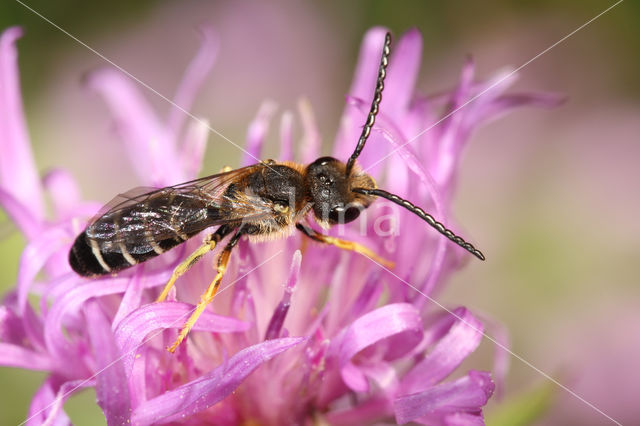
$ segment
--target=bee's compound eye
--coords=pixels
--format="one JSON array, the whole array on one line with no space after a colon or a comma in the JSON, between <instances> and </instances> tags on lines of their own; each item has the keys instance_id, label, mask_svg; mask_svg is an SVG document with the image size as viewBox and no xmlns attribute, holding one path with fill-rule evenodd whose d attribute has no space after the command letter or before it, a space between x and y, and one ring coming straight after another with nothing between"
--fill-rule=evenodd
<instances>
[{"instance_id":1,"label":"bee's compound eye","mask_svg":"<svg viewBox=\"0 0 640 426\"><path fill-rule=\"evenodd\" d=\"M329 212L329 221L335 224L340 223L348 223L358 218L360 213L360 209L356 207L352 206L334 206Z\"/></svg>"}]
</instances>

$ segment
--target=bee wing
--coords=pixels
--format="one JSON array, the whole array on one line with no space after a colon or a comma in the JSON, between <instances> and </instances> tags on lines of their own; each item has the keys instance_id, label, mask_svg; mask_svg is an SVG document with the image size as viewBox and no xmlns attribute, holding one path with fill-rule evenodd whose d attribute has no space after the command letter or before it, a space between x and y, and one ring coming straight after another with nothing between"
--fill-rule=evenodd
<instances>
[{"instance_id":1,"label":"bee wing","mask_svg":"<svg viewBox=\"0 0 640 426\"><path fill-rule=\"evenodd\" d=\"M186 239L209 227L229 223L260 218L270 213L271 206L260 199L242 194L230 196L226 189L265 165L258 164L228 172L205 177L173 186L157 189L139 187L119 195L109 202L90 223L86 230L87 237L97 242L101 250L121 252L124 245L131 253L151 251L151 244L169 239Z\"/></svg>"},{"instance_id":2,"label":"bee wing","mask_svg":"<svg viewBox=\"0 0 640 426\"><path fill-rule=\"evenodd\" d=\"M89 224L94 223L107 213L111 213L116 211L138 203L142 199L146 196L150 196L155 192L160 192L163 188L139 186L131 189L123 193L116 195L115 197L102 207L98 211L89 222Z\"/></svg>"}]
</instances>

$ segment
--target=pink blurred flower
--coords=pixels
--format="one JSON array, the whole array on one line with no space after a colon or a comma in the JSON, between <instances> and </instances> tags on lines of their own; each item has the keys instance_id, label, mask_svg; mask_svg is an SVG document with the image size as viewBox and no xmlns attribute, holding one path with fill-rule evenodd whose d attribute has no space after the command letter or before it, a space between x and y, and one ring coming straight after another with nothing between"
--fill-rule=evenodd
<instances>
[{"instance_id":1,"label":"pink blurred flower","mask_svg":"<svg viewBox=\"0 0 640 426\"><path fill-rule=\"evenodd\" d=\"M333 424L365 423L394 418L401 423L456 424L483 423L482 408L495 390L489 372L471 371L457 380L444 381L481 342L483 324L468 310L459 306L450 313L432 312L426 297L469 256L405 210L389 214L393 207L380 201L370 208L365 219L331 230L370 247L396 264L392 274L358 254L304 242L298 236L254 246L242 241L232 260L212 310L205 311L190 335L173 356L164 349L174 338L193 305L181 301L195 301L212 275L210 263L203 260L183 277L167 303L150 304L176 264L200 242L191 240L181 247L118 276L86 281L73 273L67 263L68 248L99 205L82 201L73 179L63 170L54 170L40 180L33 163L20 100L15 43L21 30L11 27L0 37L0 203L27 238L16 286L0 307L0 364L50 373L32 401L27 424L69 424L62 405L71 393L92 385L109 424L144 424L172 422L230 424L303 424L325 420ZM404 143L498 80L474 84L472 62L466 64L456 90L432 99L413 95L420 62L421 35L412 30L397 41L391 60L380 115L360 161L383 187L433 211L440 220L448 217L458 162L470 132L480 124L519 104L553 105L557 99L544 95L503 95L504 85L497 86L408 145ZM175 106L166 121L159 119L130 80L110 68L92 73L87 84L105 98L143 184L161 187L194 178L199 172L208 130L205 120L191 120ZM372 94L385 30L377 27L366 34L333 156L346 160L355 144ZM215 58L215 38L205 29L201 48L188 69L173 99L187 111ZM266 103L248 130L246 164L259 155L276 107ZM320 139L308 104L301 103L299 112L304 132L299 161L307 163L320 156ZM292 112L282 114L280 160L292 160ZM45 219L45 192L53 202L53 218ZM40 297L40 314L26 301L29 293ZM398 151L384 162L374 163L394 150Z\"/></svg>"}]
</instances>

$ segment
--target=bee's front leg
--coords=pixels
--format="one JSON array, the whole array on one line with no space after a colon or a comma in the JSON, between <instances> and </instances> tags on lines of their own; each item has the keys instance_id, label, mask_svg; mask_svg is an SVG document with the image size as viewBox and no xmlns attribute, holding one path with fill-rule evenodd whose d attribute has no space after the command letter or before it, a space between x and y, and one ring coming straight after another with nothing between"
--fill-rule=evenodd
<instances>
[{"instance_id":1,"label":"bee's front leg","mask_svg":"<svg viewBox=\"0 0 640 426\"><path fill-rule=\"evenodd\" d=\"M394 263L378 255L368 248L358 243L352 241L344 240L322 234L316 231L312 228L302 223L297 223L295 227L307 236L316 241L327 244L330 244L343 249L357 252L374 261L383 265L388 268L394 268Z\"/></svg>"}]
</instances>

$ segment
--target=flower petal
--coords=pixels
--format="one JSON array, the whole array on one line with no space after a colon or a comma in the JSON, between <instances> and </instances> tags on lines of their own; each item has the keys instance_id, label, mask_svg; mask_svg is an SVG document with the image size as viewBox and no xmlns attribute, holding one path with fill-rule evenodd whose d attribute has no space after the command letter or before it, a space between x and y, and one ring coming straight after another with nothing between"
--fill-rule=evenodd
<instances>
[{"instance_id":1,"label":"flower petal","mask_svg":"<svg viewBox=\"0 0 640 426\"><path fill-rule=\"evenodd\" d=\"M395 399L393 404L397 423L403 424L431 414L447 414L462 413L479 414L482 406L486 404L493 392L494 386L489 373L471 370L469 374L455 381L440 384L418 393L402 396ZM437 422L428 422L432 424Z\"/></svg>"},{"instance_id":2,"label":"flower petal","mask_svg":"<svg viewBox=\"0 0 640 426\"><path fill-rule=\"evenodd\" d=\"M391 339L386 349L385 359L392 360L410 351L422 339L423 329L419 311L410 304L398 303L384 306L368 313L355 320L350 326L343 331L341 336L332 343L334 353L337 353L341 375L345 383L353 390L363 392L367 391L369 387L365 375L352 360L354 356L366 348L387 339Z\"/></svg>"},{"instance_id":3,"label":"flower petal","mask_svg":"<svg viewBox=\"0 0 640 426\"><path fill-rule=\"evenodd\" d=\"M0 341L6 343L11 343L20 344L24 338L25 330L20 317L11 309L4 305L0 305Z\"/></svg>"},{"instance_id":4,"label":"flower petal","mask_svg":"<svg viewBox=\"0 0 640 426\"><path fill-rule=\"evenodd\" d=\"M129 392L123 363L115 343L110 323L96 300L91 300L85 306L85 313L89 326L88 331L95 358L97 372L96 377L96 391L98 404L102 409L109 425L121 425L129 423L131 410Z\"/></svg>"},{"instance_id":5,"label":"flower petal","mask_svg":"<svg viewBox=\"0 0 640 426\"><path fill-rule=\"evenodd\" d=\"M493 318L484 315L481 320L491 332L493 339L498 343L494 345L493 365L491 370L496 384L496 398L501 399L505 390L505 383L511 360L510 347L511 347L509 330L503 323Z\"/></svg>"},{"instance_id":6,"label":"flower petal","mask_svg":"<svg viewBox=\"0 0 640 426\"><path fill-rule=\"evenodd\" d=\"M144 288L144 265L141 265L135 272L128 284L126 290L118 307L118 310L112 321L112 328L114 331L122 319L140 306L141 301Z\"/></svg>"},{"instance_id":7,"label":"flower petal","mask_svg":"<svg viewBox=\"0 0 640 426\"><path fill-rule=\"evenodd\" d=\"M45 354L41 354L14 344L0 342L0 365L4 366L8 366L41 371L49 371L52 369L53 363L50 357Z\"/></svg>"},{"instance_id":8,"label":"flower petal","mask_svg":"<svg viewBox=\"0 0 640 426\"><path fill-rule=\"evenodd\" d=\"M386 111L395 119L403 119L406 115L406 111L413 96L414 90L420 67L422 50L422 34L415 28L405 32L393 48L393 58L389 64L387 76L385 80L385 95L381 104ZM378 53L378 62L379 62L381 49Z\"/></svg>"},{"instance_id":9,"label":"flower petal","mask_svg":"<svg viewBox=\"0 0 640 426\"><path fill-rule=\"evenodd\" d=\"M373 398L359 403L354 407L346 410L334 411L327 413L326 419L330 425L343 425L348 426L360 424L376 424L374 421L389 416L392 411L392 403L386 398Z\"/></svg>"},{"instance_id":10,"label":"flower petal","mask_svg":"<svg viewBox=\"0 0 640 426\"><path fill-rule=\"evenodd\" d=\"M366 32L362 42L352 83L349 91L349 95L363 99L372 99L376 85L376 81L381 58L382 48L384 44L385 36L388 30L383 27L374 27ZM402 68L407 68L403 63Z\"/></svg>"},{"instance_id":11,"label":"flower petal","mask_svg":"<svg viewBox=\"0 0 640 426\"><path fill-rule=\"evenodd\" d=\"M278 106L273 101L264 101L261 105L256 116L249 126L246 139L246 146L241 165L246 166L257 163L261 157L262 149L269 128L270 122Z\"/></svg>"},{"instance_id":12,"label":"flower petal","mask_svg":"<svg viewBox=\"0 0 640 426\"><path fill-rule=\"evenodd\" d=\"M374 125L373 132L381 135L398 155L391 158L396 166L390 165L388 169L390 175L394 176L394 183L397 179L394 170L398 170L396 161L401 161L407 170L412 172L419 180L420 187L425 189L429 197L428 201L433 203L435 216L449 227L445 220L444 197L437 183L420 160L411 145L405 142L406 138L391 118L381 111L377 117L376 125ZM429 295L438 281L443 271L445 254L449 248L454 247L443 238L438 237L436 241L436 253L429 267L426 279L419 277L413 277L411 282L421 283L419 287L421 292ZM410 242L402 247L397 255L397 259L413 259L413 256L407 256L406 253L417 253L416 249ZM405 190L396 186L403 186L388 183L387 189L402 196ZM424 297L416 297L414 305L420 309L429 300ZM351 99L353 105L359 108L364 108L366 104L360 99L355 98ZM410 222L416 220L411 213L402 211L403 216ZM402 262L399 262L395 271L400 275L404 273ZM414 238L414 243L421 248L425 245L420 238ZM414 269L414 261L406 262L409 268ZM412 179L404 179L411 183L411 187L416 187Z\"/></svg>"},{"instance_id":13,"label":"flower petal","mask_svg":"<svg viewBox=\"0 0 640 426\"><path fill-rule=\"evenodd\" d=\"M298 103L298 111L302 124L303 136L300 151L300 158L303 164L309 164L319 157L321 150L322 139L316 123L315 116L311 105L308 99L301 99Z\"/></svg>"},{"instance_id":14,"label":"flower petal","mask_svg":"<svg viewBox=\"0 0 640 426\"><path fill-rule=\"evenodd\" d=\"M167 122L169 130L174 138L178 135L183 125L185 120L189 116L184 112L191 109L195 97L215 62L219 48L219 41L212 29L208 26L202 26L199 30L202 41L199 49L196 55L189 64L186 70L174 97L173 101L179 108L172 104Z\"/></svg>"},{"instance_id":15,"label":"flower petal","mask_svg":"<svg viewBox=\"0 0 640 426\"><path fill-rule=\"evenodd\" d=\"M95 380L84 380L68 381L61 384L63 385L56 385L61 381L56 377L49 377L38 390L33 399L29 408L28 418L25 422L27 426L40 426L47 425L66 426L71 425L70 419L62 409L64 402L72 395L76 392L85 388L95 386Z\"/></svg>"},{"instance_id":16,"label":"flower petal","mask_svg":"<svg viewBox=\"0 0 640 426\"><path fill-rule=\"evenodd\" d=\"M104 68L90 74L87 80L88 86L103 96L114 118L118 133L122 137L129 152L130 159L142 183L160 187L184 180L180 170L174 166L177 155L175 143L169 137L168 132L132 81L121 72L108 68Z\"/></svg>"},{"instance_id":17,"label":"flower petal","mask_svg":"<svg viewBox=\"0 0 640 426\"><path fill-rule=\"evenodd\" d=\"M68 236L61 228L53 227L42 233L39 238L35 239L28 243L22 254L20 259L17 285L18 307L18 313L23 314L26 305L30 286L40 270L45 264L51 255L61 250L62 247L68 245Z\"/></svg>"},{"instance_id":18,"label":"flower petal","mask_svg":"<svg viewBox=\"0 0 640 426\"><path fill-rule=\"evenodd\" d=\"M53 169L46 174L43 180L45 188L49 194L54 208L54 216L59 219L64 219L73 216L75 208L81 201L80 191L76 182L73 178L70 173L62 169Z\"/></svg>"},{"instance_id":19,"label":"flower petal","mask_svg":"<svg viewBox=\"0 0 640 426\"><path fill-rule=\"evenodd\" d=\"M0 185L0 204L12 221L20 230L24 234L28 240L32 240L38 237L41 226L40 220L32 214L31 210L10 192L4 189Z\"/></svg>"},{"instance_id":20,"label":"flower petal","mask_svg":"<svg viewBox=\"0 0 640 426\"><path fill-rule=\"evenodd\" d=\"M355 72L348 94L352 97L368 100L372 100L375 87L382 49L387 29L382 27L376 27L367 31L362 42ZM367 114L346 105L341 118L340 126L332 154L336 158L346 159L350 156L366 118Z\"/></svg>"},{"instance_id":21,"label":"flower petal","mask_svg":"<svg viewBox=\"0 0 640 426\"><path fill-rule=\"evenodd\" d=\"M221 365L198 379L144 402L134 410L132 417L132 424L165 423L185 418L201 411L215 404L230 395L244 380L248 375L265 362L284 351L302 342L305 338L285 338L266 341L246 348L237 353Z\"/></svg>"},{"instance_id":22,"label":"flower petal","mask_svg":"<svg viewBox=\"0 0 640 426\"><path fill-rule=\"evenodd\" d=\"M351 310L350 317L356 318L361 316L372 309L378 301L384 289L380 284L380 271L374 271L366 282L360 293L352 305Z\"/></svg>"},{"instance_id":23,"label":"flower petal","mask_svg":"<svg viewBox=\"0 0 640 426\"><path fill-rule=\"evenodd\" d=\"M19 80L16 41L22 34L22 30L17 27L11 27L3 32L0 36L0 153L0 187L9 192L24 205L28 206L29 214L39 221L44 217L44 202L39 175L34 161L24 116Z\"/></svg>"},{"instance_id":24,"label":"flower petal","mask_svg":"<svg viewBox=\"0 0 640 426\"><path fill-rule=\"evenodd\" d=\"M164 302L145 305L133 311L119 323L115 330L115 340L122 354L126 374L130 375L136 356L136 350L150 332L160 329L182 327L184 323L193 309L192 305L176 302ZM234 318L218 315L208 311L204 311L192 329L198 331L207 331L217 333L227 333L245 331L249 328L250 324Z\"/></svg>"},{"instance_id":25,"label":"flower petal","mask_svg":"<svg viewBox=\"0 0 640 426\"><path fill-rule=\"evenodd\" d=\"M281 140L280 148L279 161L293 161L293 138L292 134L293 122L293 115L291 111L284 111L281 117L280 130L280 142Z\"/></svg>"},{"instance_id":26,"label":"flower petal","mask_svg":"<svg viewBox=\"0 0 640 426\"><path fill-rule=\"evenodd\" d=\"M17 297L15 292L10 292L3 301L4 305L0 305L0 341L6 343L11 343L23 347L36 350L38 352L46 352L43 334L43 325L41 317L35 312L31 306L27 304L21 316L17 314Z\"/></svg>"},{"instance_id":27,"label":"flower petal","mask_svg":"<svg viewBox=\"0 0 640 426\"><path fill-rule=\"evenodd\" d=\"M78 361L79 352L75 346L79 343L69 340L62 331L71 314L77 313L84 302L93 297L97 297L124 292L128 285L130 277L106 278L89 282L70 273L69 273L64 282L56 288L58 295L52 298L54 301L46 316L44 334L47 347L55 359L68 360L60 366L65 369L72 378L81 373L81 365ZM155 275L148 275L143 284L148 287L165 283L168 278L167 272Z\"/></svg>"},{"instance_id":28,"label":"flower petal","mask_svg":"<svg viewBox=\"0 0 640 426\"><path fill-rule=\"evenodd\" d=\"M187 179L193 179L200 173L209 133L209 121L205 119L201 119L191 121L188 126L182 145L180 153L181 162L184 173Z\"/></svg>"},{"instance_id":29,"label":"flower petal","mask_svg":"<svg viewBox=\"0 0 640 426\"><path fill-rule=\"evenodd\" d=\"M299 279L301 260L302 256L300 251L296 250L293 257L291 265L288 279L283 296L275 310L268 325L265 335L265 341L279 337L285 319L291 303L291 295L295 286Z\"/></svg>"},{"instance_id":30,"label":"flower petal","mask_svg":"<svg viewBox=\"0 0 640 426\"><path fill-rule=\"evenodd\" d=\"M553 108L562 105L567 98L562 95L554 93L516 93L503 95L497 98L492 102L477 113L476 120L482 122L499 118L513 108L524 106L531 106L545 108Z\"/></svg>"},{"instance_id":31,"label":"flower petal","mask_svg":"<svg viewBox=\"0 0 640 426\"><path fill-rule=\"evenodd\" d=\"M471 353L476 349L482 338L483 324L465 308L460 307L452 312L456 315L449 315L444 319L451 322L451 327L448 332L435 346L424 359L407 372L402 381L402 392L408 394L422 391L446 377Z\"/></svg>"}]
</instances>

